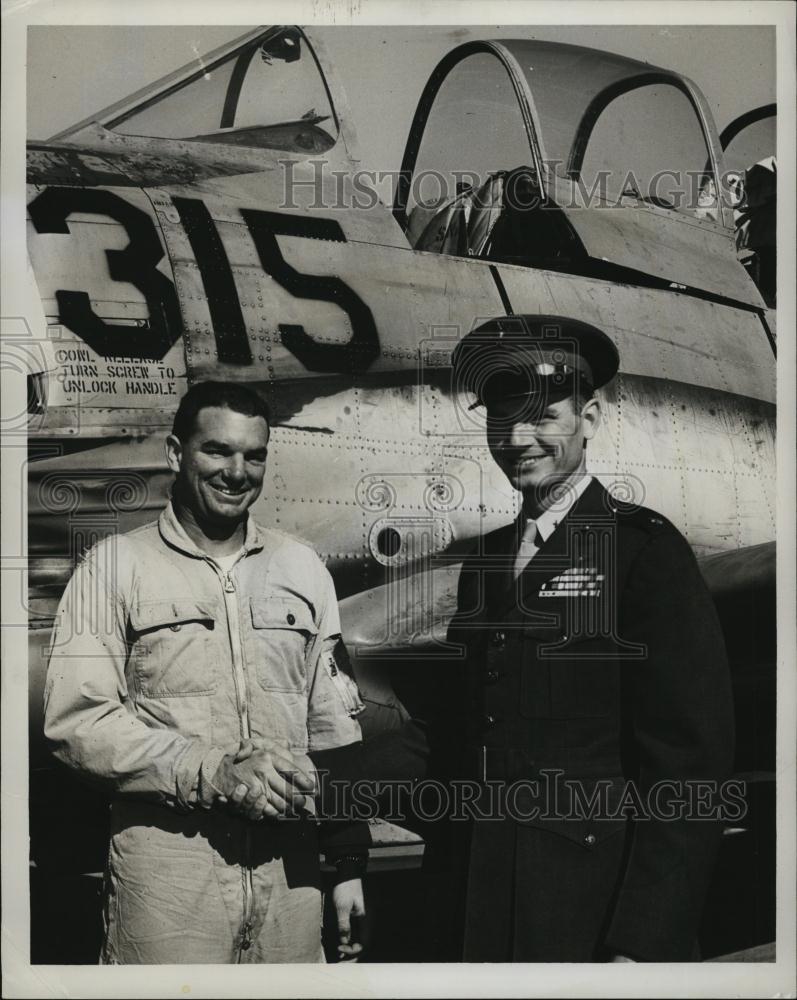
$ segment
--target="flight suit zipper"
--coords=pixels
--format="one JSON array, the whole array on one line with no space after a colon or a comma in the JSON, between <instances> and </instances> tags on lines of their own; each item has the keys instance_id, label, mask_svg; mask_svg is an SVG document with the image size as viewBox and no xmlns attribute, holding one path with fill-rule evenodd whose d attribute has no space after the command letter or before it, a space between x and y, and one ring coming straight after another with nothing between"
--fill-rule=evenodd
<instances>
[{"instance_id":1,"label":"flight suit zipper","mask_svg":"<svg viewBox=\"0 0 797 1000\"><path fill-rule=\"evenodd\" d=\"M232 568L222 578L225 609L227 620L232 660L234 684L239 717L239 729L242 741L251 737L248 700L248 688L244 666L243 648L236 587L231 575ZM251 946L253 923L254 897L253 870L251 864L251 830L248 823L244 826L243 860L242 873L243 905L243 924L236 962L241 963L242 952ZM214 565L220 576L222 572Z\"/></svg>"}]
</instances>

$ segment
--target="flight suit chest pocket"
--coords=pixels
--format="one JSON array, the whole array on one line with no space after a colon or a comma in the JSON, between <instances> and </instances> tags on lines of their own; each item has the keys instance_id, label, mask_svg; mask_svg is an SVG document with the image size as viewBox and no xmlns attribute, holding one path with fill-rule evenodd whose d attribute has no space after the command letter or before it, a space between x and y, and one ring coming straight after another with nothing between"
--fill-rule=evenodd
<instances>
[{"instance_id":1,"label":"flight suit chest pocket","mask_svg":"<svg viewBox=\"0 0 797 1000\"><path fill-rule=\"evenodd\" d=\"M248 659L262 688L269 691L304 691L306 686L306 658L309 645L318 633L310 607L300 599L281 597L250 598L251 630L251 646Z\"/></svg>"},{"instance_id":2,"label":"flight suit chest pocket","mask_svg":"<svg viewBox=\"0 0 797 1000\"><path fill-rule=\"evenodd\" d=\"M132 661L139 692L142 696L156 698L193 696L211 694L215 688L215 678L213 645L217 629L217 609L212 602L190 601L159 601L141 603L130 609L130 625L133 638Z\"/></svg>"},{"instance_id":3,"label":"flight suit chest pocket","mask_svg":"<svg viewBox=\"0 0 797 1000\"><path fill-rule=\"evenodd\" d=\"M550 630L528 629L524 635L520 687L520 712L524 717L557 719L604 718L619 708L619 671L616 655L616 647L610 637L598 636L572 639L560 634L552 635Z\"/></svg>"}]
</instances>

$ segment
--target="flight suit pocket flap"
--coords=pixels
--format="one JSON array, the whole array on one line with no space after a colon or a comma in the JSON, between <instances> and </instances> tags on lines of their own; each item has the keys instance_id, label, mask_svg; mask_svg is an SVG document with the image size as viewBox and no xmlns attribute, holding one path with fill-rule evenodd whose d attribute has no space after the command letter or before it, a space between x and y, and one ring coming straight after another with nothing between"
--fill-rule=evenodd
<instances>
[{"instance_id":1,"label":"flight suit pocket flap","mask_svg":"<svg viewBox=\"0 0 797 1000\"><path fill-rule=\"evenodd\" d=\"M158 699L210 694L215 688L216 680L213 651L216 634L217 608L212 601L162 601L140 602L130 608L130 623L135 635L131 659L137 680L139 696ZM205 725L207 720L203 708L200 722L195 710L184 716L185 727Z\"/></svg>"},{"instance_id":2,"label":"flight suit pocket flap","mask_svg":"<svg viewBox=\"0 0 797 1000\"><path fill-rule=\"evenodd\" d=\"M212 628L217 616L217 611L212 602L192 601L177 601L142 602L131 607L130 620L132 628L137 632L143 632L154 629L190 622L206 622Z\"/></svg>"},{"instance_id":3,"label":"flight suit pocket flap","mask_svg":"<svg viewBox=\"0 0 797 1000\"><path fill-rule=\"evenodd\" d=\"M281 598L250 598L250 605L252 624L254 629L287 629L301 631L314 635L318 631L311 614L310 608L303 602L280 597Z\"/></svg>"}]
</instances>

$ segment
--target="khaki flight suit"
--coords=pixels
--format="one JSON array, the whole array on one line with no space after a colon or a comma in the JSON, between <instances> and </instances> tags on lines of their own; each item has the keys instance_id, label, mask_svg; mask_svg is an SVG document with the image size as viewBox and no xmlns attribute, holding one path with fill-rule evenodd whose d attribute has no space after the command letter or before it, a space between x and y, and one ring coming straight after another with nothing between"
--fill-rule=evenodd
<instances>
[{"instance_id":1,"label":"khaki flight suit","mask_svg":"<svg viewBox=\"0 0 797 1000\"><path fill-rule=\"evenodd\" d=\"M213 801L209 783L225 753L235 751L244 738L266 737L284 744L311 770L306 753L359 742L357 687L337 669L331 651L341 633L333 580L315 553L297 540L248 521L243 551L228 575L187 537L169 504L157 522L98 543L77 567L59 606L45 691L45 734L57 758L113 795L110 844L105 890L103 963L323 962L320 928L322 915L317 826L310 817L253 823L233 816Z\"/></svg>"}]
</instances>

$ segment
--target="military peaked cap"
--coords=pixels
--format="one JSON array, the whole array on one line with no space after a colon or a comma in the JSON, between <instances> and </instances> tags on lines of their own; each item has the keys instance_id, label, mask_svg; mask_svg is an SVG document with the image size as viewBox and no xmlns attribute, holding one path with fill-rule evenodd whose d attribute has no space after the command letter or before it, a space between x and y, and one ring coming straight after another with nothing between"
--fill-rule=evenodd
<instances>
[{"instance_id":1,"label":"military peaked cap","mask_svg":"<svg viewBox=\"0 0 797 1000\"><path fill-rule=\"evenodd\" d=\"M619 368L619 355L613 341L599 329L582 321L562 316L561 315L512 315L485 322L466 335L457 345L452 355L452 364L457 388L475 393L478 399L472 406L489 405L501 400L524 397L538 397L539 402L549 403L570 396L580 389L591 391L604 385L613 378Z\"/></svg>"}]
</instances>

